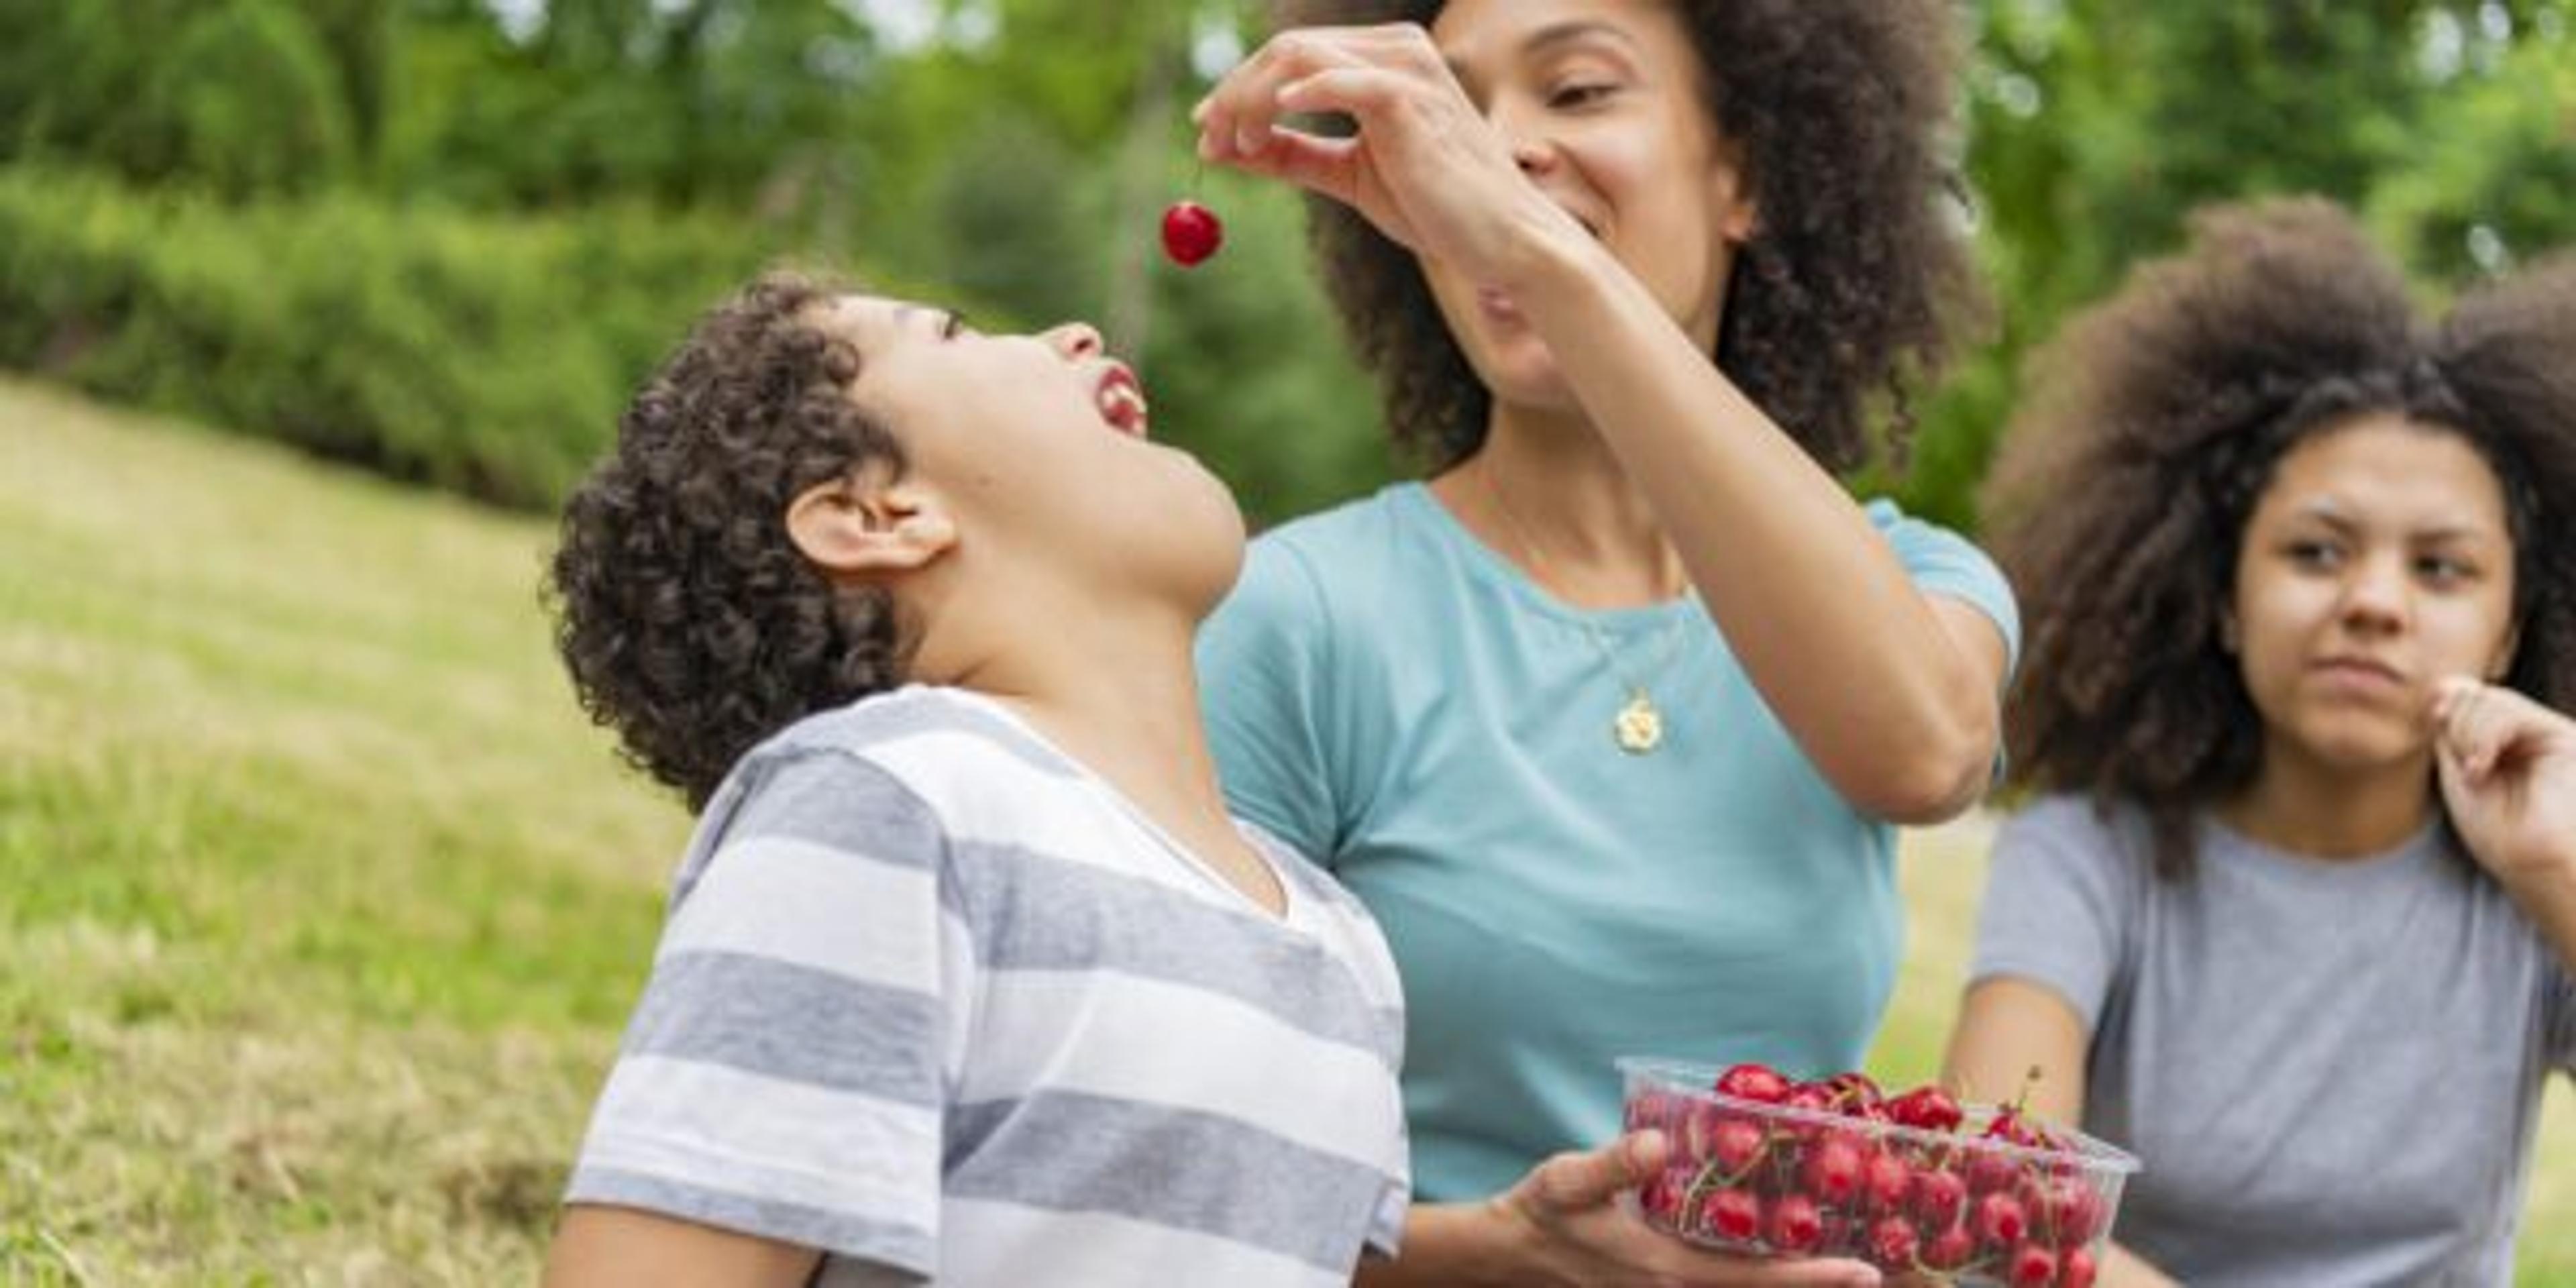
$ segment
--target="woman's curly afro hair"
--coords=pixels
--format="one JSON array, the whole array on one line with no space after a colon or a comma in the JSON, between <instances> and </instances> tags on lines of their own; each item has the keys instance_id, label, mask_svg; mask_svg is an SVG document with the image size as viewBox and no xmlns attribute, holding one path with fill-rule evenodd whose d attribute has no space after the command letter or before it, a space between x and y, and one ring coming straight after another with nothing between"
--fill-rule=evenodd
<instances>
[{"instance_id":1,"label":"woman's curly afro hair","mask_svg":"<svg viewBox=\"0 0 2576 1288\"><path fill-rule=\"evenodd\" d=\"M2176 878L2191 870L2191 814L2248 786L2260 765L2263 724L2220 637L2243 531L2281 456L2303 438L2382 412L2460 436L2482 454L2502 484L2515 556L2517 652L2505 684L2563 711L2576 697L2576 259L2559 259L2469 294L2438 325L2419 321L2400 275L2335 206L2300 199L2212 210L2195 218L2193 245L2176 257L2142 267L2116 297L2080 316L2033 362L2032 391L1986 486L1991 544L2023 596L2028 650L2008 706L2007 733L2017 785L2140 804L2151 821L2157 871Z\"/></svg>"},{"instance_id":2,"label":"woman's curly afro hair","mask_svg":"<svg viewBox=\"0 0 2576 1288\"><path fill-rule=\"evenodd\" d=\"M1954 195L1963 189L1950 159L1954 39L1939 0L1672 0L1699 54L1712 122L1739 154L1757 213L1756 234L1738 250L1713 361L1824 468L1848 472L1871 458L1870 415L1882 405L1893 415L1881 441L1899 457L1913 429L1912 396L1950 361L1957 324L1982 314L1984 302ZM1361 361L1377 375L1392 435L1437 473L1481 448L1491 398L1449 333L1414 257L1344 206L1317 197L1308 204L1326 284ZM1283 26L1435 20L1443 0L1283 0Z\"/></svg>"},{"instance_id":3,"label":"woman's curly afro hair","mask_svg":"<svg viewBox=\"0 0 2576 1288\"><path fill-rule=\"evenodd\" d=\"M618 734L626 758L700 808L738 758L766 737L802 717L899 683L901 662L892 604L882 589L836 589L791 543L783 521L792 499L809 488L873 468L900 476L905 460L898 441L849 397L861 367L858 350L816 326L814 316L839 290L817 281L773 273L707 314L634 398L621 420L617 444L568 500L548 587L558 646L586 712Z\"/></svg>"}]
</instances>

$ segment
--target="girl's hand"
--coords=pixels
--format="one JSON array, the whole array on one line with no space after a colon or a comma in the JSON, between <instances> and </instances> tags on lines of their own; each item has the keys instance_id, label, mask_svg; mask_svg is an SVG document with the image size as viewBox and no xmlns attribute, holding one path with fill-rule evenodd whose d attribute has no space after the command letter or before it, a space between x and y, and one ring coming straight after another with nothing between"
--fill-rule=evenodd
<instances>
[{"instance_id":1,"label":"girl's hand","mask_svg":"<svg viewBox=\"0 0 2576 1288\"><path fill-rule=\"evenodd\" d=\"M2438 682L2431 711L2438 778L2452 824L2477 861L2511 891L2537 879L2576 881L2576 722L2510 689L2455 676Z\"/></svg>"},{"instance_id":2,"label":"girl's hand","mask_svg":"<svg viewBox=\"0 0 2576 1288\"><path fill-rule=\"evenodd\" d=\"M1386 236L1425 258L1444 260L1476 283L1509 290L1517 284L1532 249L1548 238L1589 239L1589 233L1524 174L1509 142L1479 113L1421 25L1299 28L1274 36L1219 82L1193 112L1202 159L1290 182L1354 208ZM1339 139L1286 127L1279 118L1298 113L1345 114L1358 123L1356 135Z\"/></svg>"},{"instance_id":3,"label":"girl's hand","mask_svg":"<svg viewBox=\"0 0 2576 1288\"><path fill-rule=\"evenodd\" d=\"M1509 1191L1490 1202L1531 1271L1514 1281L1589 1285L1734 1286L1741 1288L1878 1284L1881 1276L1864 1262L1819 1259L1751 1260L1696 1249L1676 1238L1653 1229L1617 1200L1620 1194L1643 1183L1663 1167L1669 1148L1661 1132L1649 1131L1627 1136L1599 1150L1561 1154L1543 1162Z\"/></svg>"}]
</instances>

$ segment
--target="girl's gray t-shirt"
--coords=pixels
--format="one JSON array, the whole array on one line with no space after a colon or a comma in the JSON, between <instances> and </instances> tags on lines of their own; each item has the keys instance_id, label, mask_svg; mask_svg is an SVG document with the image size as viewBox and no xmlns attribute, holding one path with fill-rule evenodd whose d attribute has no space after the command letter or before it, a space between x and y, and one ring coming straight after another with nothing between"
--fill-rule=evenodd
<instances>
[{"instance_id":1,"label":"girl's gray t-shirt","mask_svg":"<svg viewBox=\"0 0 2576 1288\"><path fill-rule=\"evenodd\" d=\"M2198 824L2199 866L2188 881L2161 881L2152 874L2144 814L2125 807L2102 819L2086 800L2048 797L2004 824L1995 846L1971 979L2018 976L2063 994L2091 1034L2084 1131L2132 1150L2145 1164L2124 1193L2113 1237L2182 1281L2198 1285L2508 1285L2544 1080L2551 1068L2576 1075L2576 982L2531 924L2438 822L2388 854L2325 862L2262 846L2205 816Z\"/></svg>"}]
</instances>

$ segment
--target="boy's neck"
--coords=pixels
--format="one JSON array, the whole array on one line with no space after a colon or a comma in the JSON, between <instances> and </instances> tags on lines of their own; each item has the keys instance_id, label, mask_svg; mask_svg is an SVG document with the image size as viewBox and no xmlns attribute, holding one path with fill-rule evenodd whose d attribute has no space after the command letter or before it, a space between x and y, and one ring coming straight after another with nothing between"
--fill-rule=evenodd
<instances>
[{"instance_id":1,"label":"boy's neck","mask_svg":"<svg viewBox=\"0 0 2576 1288\"><path fill-rule=\"evenodd\" d=\"M973 632L992 646L970 652L955 635L937 642L946 656L924 659L917 672L926 681L970 689L1002 703L1114 789L1203 863L1274 913L1285 905L1275 875L1235 830L1224 800L1204 730L1193 657L1196 617L1180 611L1112 613L1096 603L1077 613L1031 611L1023 599L1021 611L985 618L994 626ZM942 610L954 626L962 616L953 603Z\"/></svg>"}]
</instances>

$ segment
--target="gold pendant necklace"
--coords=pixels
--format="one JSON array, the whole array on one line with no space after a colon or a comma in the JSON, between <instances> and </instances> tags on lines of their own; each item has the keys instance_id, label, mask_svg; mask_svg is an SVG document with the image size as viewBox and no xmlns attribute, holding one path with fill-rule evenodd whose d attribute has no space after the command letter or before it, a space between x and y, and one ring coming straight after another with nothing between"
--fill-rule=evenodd
<instances>
[{"instance_id":1,"label":"gold pendant necklace","mask_svg":"<svg viewBox=\"0 0 2576 1288\"><path fill-rule=\"evenodd\" d=\"M1614 739L1621 750L1633 755L1644 755L1655 750L1662 740L1662 717L1646 691L1640 688L1631 690L1630 698L1614 719Z\"/></svg>"},{"instance_id":2,"label":"gold pendant necklace","mask_svg":"<svg viewBox=\"0 0 2576 1288\"><path fill-rule=\"evenodd\" d=\"M1626 696L1611 721L1610 730L1615 747L1630 756L1643 756L1654 752L1664 740L1665 719L1645 683L1627 675L1618 662L1616 654L1588 617L1578 617L1576 622ZM1543 559L1514 512L1505 503L1487 467L1478 467L1488 497L1519 547L1532 572L1544 579L1547 571ZM1687 617L1665 626L1663 652L1647 675L1660 676L1677 655Z\"/></svg>"}]
</instances>

